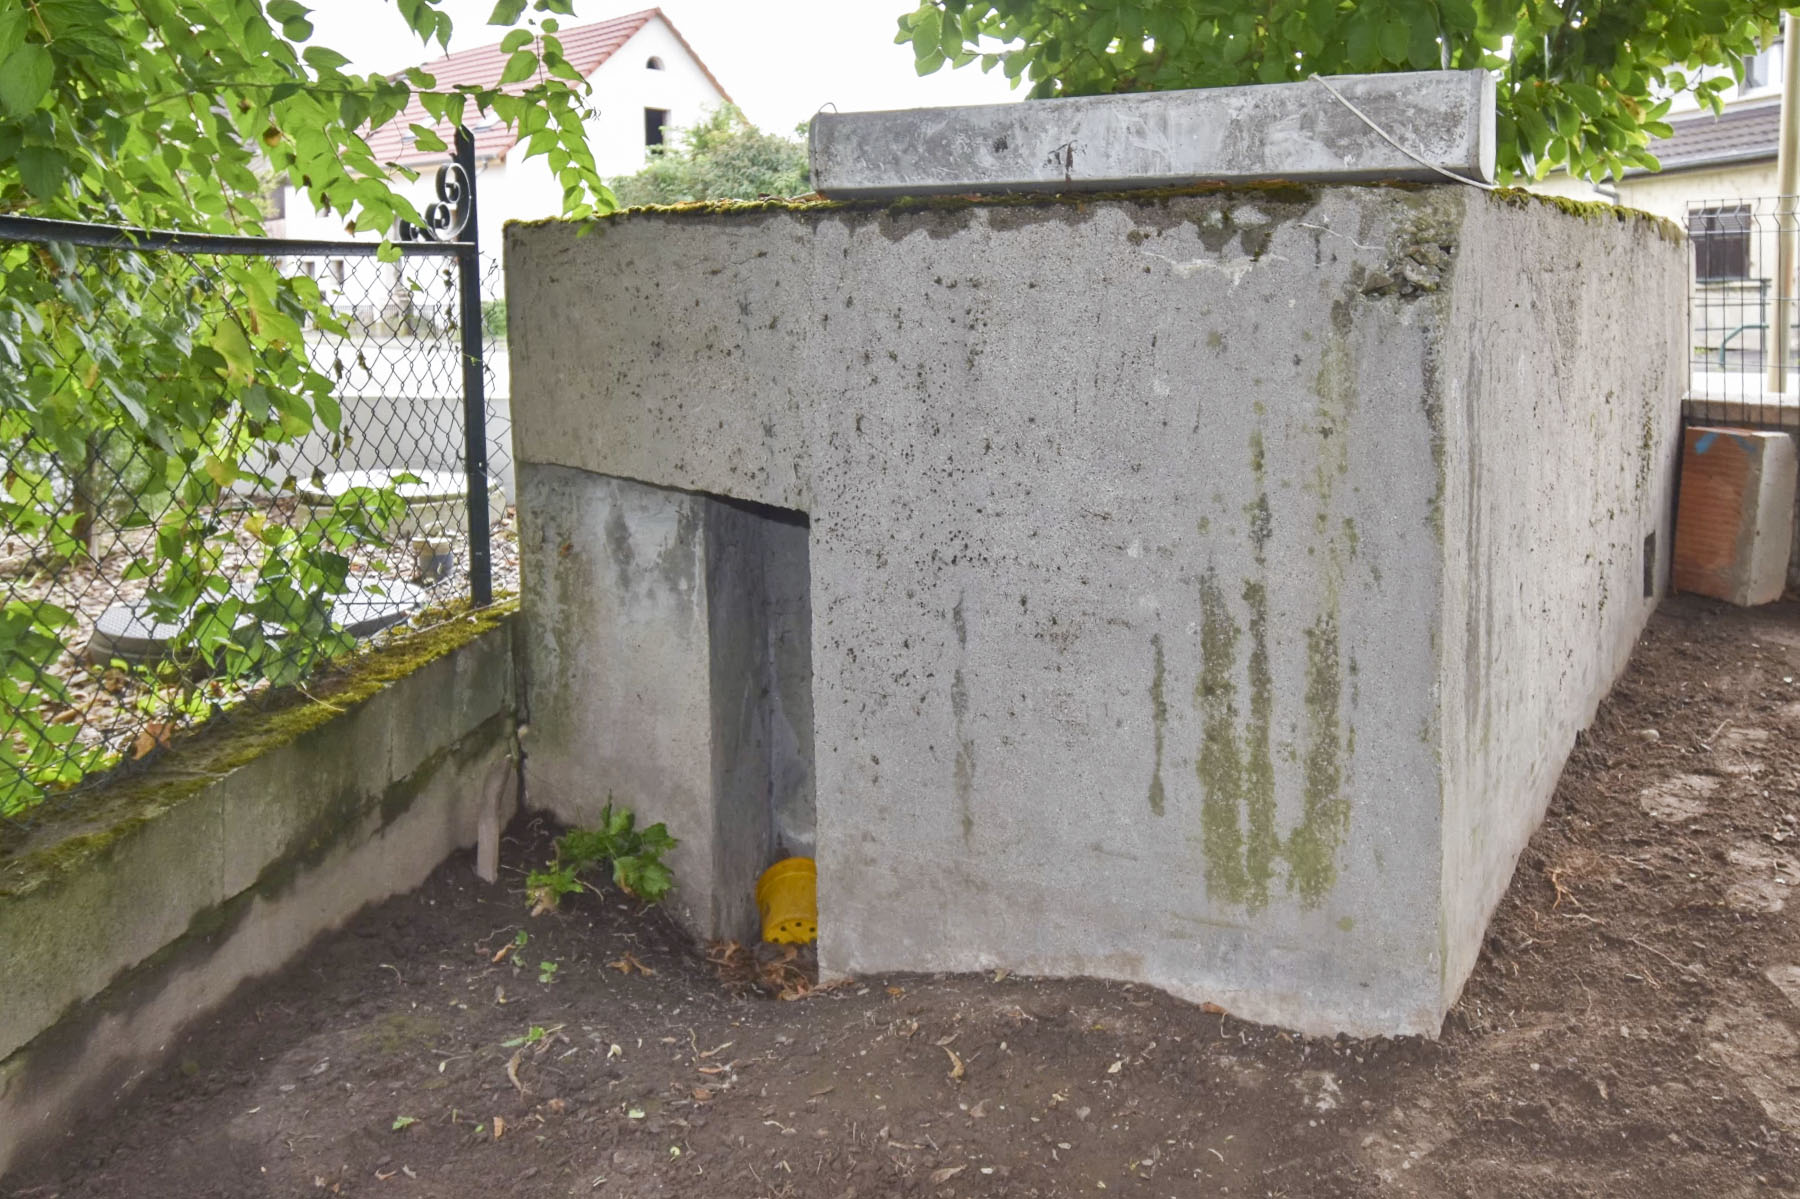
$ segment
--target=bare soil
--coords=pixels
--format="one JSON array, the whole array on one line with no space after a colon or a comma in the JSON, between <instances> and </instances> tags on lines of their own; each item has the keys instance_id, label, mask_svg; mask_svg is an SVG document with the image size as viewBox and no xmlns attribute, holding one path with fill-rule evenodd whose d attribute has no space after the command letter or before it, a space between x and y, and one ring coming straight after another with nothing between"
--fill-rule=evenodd
<instances>
[{"instance_id":1,"label":"bare soil","mask_svg":"<svg viewBox=\"0 0 1800 1199\"><path fill-rule=\"evenodd\" d=\"M447 863L422 890L374 908L278 976L251 986L205 1023L116 1111L70 1133L65 1147L4 1185L13 1198L337 1195L490 1199L494 1196L1041 1196L1110 1193L1151 1196L1724 1196L1800 1193L1800 929L1788 902L1800 878L1800 604L1745 611L1679 598L1656 615L1626 676L1575 749L1550 810L1493 922L1482 959L1440 1040L1304 1040L1128 985L997 976L873 977L787 1003L730 980L660 915L614 894L577 898L558 914L526 920L521 872L545 854L551 830L523 822L511 831L501 885L475 882L466 856Z\"/></svg>"}]
</instances>

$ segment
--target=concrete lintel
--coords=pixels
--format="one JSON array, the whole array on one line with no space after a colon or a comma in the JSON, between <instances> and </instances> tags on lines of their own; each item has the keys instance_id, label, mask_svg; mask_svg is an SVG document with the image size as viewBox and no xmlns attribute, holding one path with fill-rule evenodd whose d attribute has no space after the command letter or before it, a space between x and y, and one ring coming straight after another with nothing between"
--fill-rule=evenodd
<instances>
[{"instance_id":1,"label":"concrete lintel","mask_svg":"<svg viewBox=\"0 0 1800 1199\"><path fill-rule=\"evenodd\" d=\"M1443 181L1436 168L1491 182L1495 159L1495 88L1488 72L1468 70L1345 76L1296 83L1044 100L1010 104L816 115L810 127L812 178L819 193L836 198L1036 191L1125 190L1215 181Z\"/></svg>"}]
</instances>

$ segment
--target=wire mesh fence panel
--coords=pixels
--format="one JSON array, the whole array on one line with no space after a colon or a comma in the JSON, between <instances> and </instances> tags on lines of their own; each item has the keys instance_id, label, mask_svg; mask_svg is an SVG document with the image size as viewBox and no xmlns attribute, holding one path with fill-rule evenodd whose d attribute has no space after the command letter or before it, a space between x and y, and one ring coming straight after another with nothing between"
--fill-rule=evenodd
<instances>
[{"instance_id":1,"label":"wire mesh fence panel","mask_svg":"<svg viewBox=\"0 0 1800 1199\"><path fill-rule=\"evenodd\" d=\"M12 327L0 320L0 431L7 437L0 500L0 834L74 802L101 775L152 759L178 729L306 676L380 635L472 593L462 291L451 253L422 251L384 263L366 246L279 253L283 242L216 253L23 239L16 221L0 239L9 286L39 298ZM501 547L493 591L515 590L504 353L488 371L488 536ZM268 329L286 320L297 338L269 340ZM246 328L262 334L255 347L237 344ZM496 263L483 276L499 293Z\"/></svg>"},{"instance_id":2,"label":"wire mesh fence panel","mask_svg":"<svg viewBox=\"0 0 1800 1199\"><path fill-rule=\"evenodd\" d=\"M1688 304L1689 384L1686 412L1689 420L1777 429L1800 429L1800 305L1796 305L1795 266L1800 256L1800 200L1794 197L1751 197L1690 202L1685 220L1690 243Z\"/></svg>"}]
</instances>

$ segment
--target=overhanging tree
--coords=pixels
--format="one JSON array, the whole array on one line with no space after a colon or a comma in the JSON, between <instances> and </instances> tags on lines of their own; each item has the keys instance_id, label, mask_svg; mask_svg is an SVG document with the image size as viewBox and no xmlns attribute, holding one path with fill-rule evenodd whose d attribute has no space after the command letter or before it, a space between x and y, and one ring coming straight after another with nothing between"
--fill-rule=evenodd
<instances>
[{"instance_id":1,"label":"overhanging tree","mask_svg":"<svg viewBox=\"0 0 1800 1199\"><path fill-rule=\"evenodd\" d=\"M1775 28L1783 6L1770 0L1241 0L929 0L901 18L897 42L912 44L919 74L978 62L1044 97L1298 81L1321 75L1449 68L1487 68L1498 79L1498 169L1503 180L1539 178L1557 166L1591 179L1658 164L1646 148L1649 138L1670 133L1664 120L1672 97L1688 93L1712 108L1741 75L1742 63Z\"/></svg>"},{"instance_id":2,"label":"overhanging tree","mask_svg":"<svg viewBox=\"0 0 1800 1199\"><path fill-rule=\"evenodd\" d=\"M8 447L0 491L0 522L68 560L84 554L93 470L109 454L133 461L131 520L156 526L147 555L130 568L151 581L150 600L185 625L179 647L231 675L284 681L347 643L330 625L331 596L345 589L350 544L373 535L393 496L365 495L305 529L252 521L261 552L254 593L234 591L219 564L223 531L213 513L241 480L279 491L285 481L259 476L271 448L340 425L332 382L309 364L304 343L310 330L344 331L314 282L263 258L219 259L202 272L172 261L0 242L0 436ZM314 42L308 9L294 0L0 0L0 213L207 232L262 233L260 198L272 179L287 181L352 231L391 232L397 219L423 223L402 189L413 173L378 161L362 135L400 115L415 95L434 122L487 112L517 129L529 156L542 156L562 187L566 213L579 217L613 206L584 140L585 84L563 57L556 22L572 0L498 0L490 23L508 27L502 46L508 57L497 87L442 87L417 68L392 78L350 71L347 56ZM66 752L72 728L49 714L64 690L55 666L74 615L45 601L11 598L0 610L0 815L76 778L99 759ZM436 0L393 0L420 42L448 47L453 25ZM448 149L432 126L413 125L417 148ZM170 687L170 703L191 703L191 676Z\"/></svg>"}]
</instances>

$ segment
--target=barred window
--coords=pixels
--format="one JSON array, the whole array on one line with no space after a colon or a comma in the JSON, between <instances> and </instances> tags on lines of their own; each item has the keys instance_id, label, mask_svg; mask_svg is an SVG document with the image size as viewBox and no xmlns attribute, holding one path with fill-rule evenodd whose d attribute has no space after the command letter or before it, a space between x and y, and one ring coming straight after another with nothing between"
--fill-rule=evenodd
<instances>
[{"instance_id":1,"label":"barred window","mask_svg":"<svg viewBox=\"0 0 1800 1199\"><path fill-rule=\"evenodd\" d=\"M1708 205L1692 209L1688 213L1688 229L1695 256L1695 278L1699 281L1747 280L1750 276L1751 209L1748 204Z\"/></svg>"}]
</instances>

